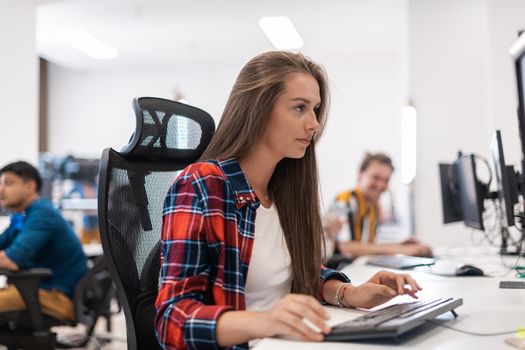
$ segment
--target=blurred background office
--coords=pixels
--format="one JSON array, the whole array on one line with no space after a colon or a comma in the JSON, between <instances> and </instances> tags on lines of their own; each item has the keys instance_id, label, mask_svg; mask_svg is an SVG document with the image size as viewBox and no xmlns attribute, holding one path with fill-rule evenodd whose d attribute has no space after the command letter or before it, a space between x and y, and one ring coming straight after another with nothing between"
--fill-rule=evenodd
<instances>
[{"instance_id":1,"label":"blurred background office","mask_svg":"<svg viewBox=\"0 0 525 350\"><path fill-rule=\"evenodd\" d=\"M97 159L105 146L119 149L126 144L135 126L130 100L137 96L153 96L183 100L208 112L218 121L234 79L243 64L255 54L276 48L258 25L261 17L288 16L303 40L299 50L325 66L331 82L332 102L328 126L318 148L320 164L322 195L326 208L339 190L355 185L358 165L365 151L385 151L393 157L396 170L391 181L390 206L395 207L396 219L390 233L399 236L416 233L418 238L432 245L470 244L476 234L461 224L443 226L437 162L454 160L458 149L490 158L490 141L494 129L502 129L507 164L518 164L521 159L516 112L517 102L514 71L508 49L517 38L518 30L525 29L525 2L517 0L337 0L325 2L310 0L293 1L127 0L0 0L0 106L0 164L19 158L37 163L40 154L73 155L82 159ZM93 58L74 48L69 40L78 29L110 46L103 58ZM478 175L484 180L489 176L480 169Z\"/></svg>"}]
</instances>

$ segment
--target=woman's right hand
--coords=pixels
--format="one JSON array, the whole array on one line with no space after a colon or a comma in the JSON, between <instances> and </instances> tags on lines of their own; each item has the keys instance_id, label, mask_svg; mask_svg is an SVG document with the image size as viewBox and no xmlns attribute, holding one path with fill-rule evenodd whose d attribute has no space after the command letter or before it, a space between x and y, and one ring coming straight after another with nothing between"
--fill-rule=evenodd
<instances>
[{"instance_id":1,"label":"woman's right hand","mask_svg":"<svg viewBox=\"0 0 525 350\"><path fill-rule=\"evenodd\" d=\"M429 247L423 244L419 243L411 243L407 244L400 244L399 247L399 253L412 256L427 257L431 257L433 256L432 249Z\"/></svg>"},{"instance_id":2,"label":"woman's right hand","mask_svg":"<svg viewBox=\"0 0 525 350\"><path fill-rule=\"evenodd\" d=\"M340 216L338 216L327 214L324 218L324 223L323 227L325 232L330 239L335 239L338 235L342 228L345 222Z\"/></svg>"},{"instance_id":3,"label":"woman's right hand","mask_svg":"<svg viewBox=\"0 0 525 350\"><path fill-rule=\"evenodd\" d=\"M317 300L311 296L298 294L289 294L278 302L270 309L260 313L260 324L263 337L285 336L304 341L323 341L323 334L329 333L332 329L325 323L330 316ZM309 322L322 331L320 333L307 324Z\"/></svg>"}]
</instances>

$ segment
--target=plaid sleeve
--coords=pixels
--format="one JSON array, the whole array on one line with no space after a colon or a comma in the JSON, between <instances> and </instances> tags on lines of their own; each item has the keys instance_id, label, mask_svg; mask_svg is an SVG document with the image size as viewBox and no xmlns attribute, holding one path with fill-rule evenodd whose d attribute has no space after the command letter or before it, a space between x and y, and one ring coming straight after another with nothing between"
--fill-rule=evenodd
<instances>
[{"instance_id":1,"label":"plaid sleeve","mask_svg":"<svg viewBox=\"0 0 525 350\"><path fill-rule=\"evenodd\" d=\"M217 349L216 332L217 320L222 313L231 309L231 306L205 305L211 294L209 277L210 267L204 221L205 208L204 199L195 184L198 179L198 175L187 172L181 175L170 189L167 195L164 205L162 233L161 276L158 296L156 302L157 313L156 320L157 337L162 347L166 349Z\"/></svg>"}]
</instances>

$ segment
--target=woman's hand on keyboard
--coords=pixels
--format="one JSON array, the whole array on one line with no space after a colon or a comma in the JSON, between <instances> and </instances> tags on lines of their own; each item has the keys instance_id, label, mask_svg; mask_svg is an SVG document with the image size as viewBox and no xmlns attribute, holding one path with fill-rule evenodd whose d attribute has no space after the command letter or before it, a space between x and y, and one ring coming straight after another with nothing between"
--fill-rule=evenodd
<instances>
[{"instance_id":1,"label":"woman's hand on keyboard","mask_svg":"<svg viewBox=\"0 0 525 350\"><path fill-rule=\"evenodd\" d=\"M400 274L388 271L380 271L374 275L366 282L359 286L351 286L345 289L344 294L345 304L351 307L362 308L371 308L384 303L399 295L407 294L417 299L416 293L422 289L414 279L409 274Z\"/></svg>"},{"instance_id":2,"label":"woman's hand on keyboard","mask_svg":"<svg viewBox=\"0 0 525 350\"><path fill-rule=\"evenodd\" d=\"M398 253L399 253L411 256L428 257L433 257L433 253L430 247L418 242L416 243L407 240L398 245L397 249Z\"/></svg>"}]
</instances>

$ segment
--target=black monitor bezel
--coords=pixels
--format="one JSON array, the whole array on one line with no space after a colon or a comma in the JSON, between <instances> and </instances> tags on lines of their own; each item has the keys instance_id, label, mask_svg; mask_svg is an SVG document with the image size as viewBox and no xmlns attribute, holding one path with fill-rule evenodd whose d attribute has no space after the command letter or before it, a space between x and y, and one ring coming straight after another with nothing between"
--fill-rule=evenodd
<instances>
[{"instance_id":1,"label":"black monitor bezel","mask_svg":"<svg viewBox=\"0 0 525 350\"><path fill-rule=\"evenodd\" d=\"M525 33L522 33L514 44L509 51L514 60L515 71L516 75L516 80L518 96L518 106L517 110L518 116L518 122L520 137L522 153L522 159L525 160L525 91L523 75L525 74L522 70L521 64L523 59L523 64L525 67Z\"/></svg>"},{"instance_id":2,"label":"black monitor bezel","mask_svg":"<svg viewBox=\"0 0 525 350\"><path fill-rule=\"evenodd\" d=\"M515 174L509 174L509 167L506 166L501 133L501 130L495 130L491 143L491 150L492 158L494 163L497 187L498 197L500 201L500 206L505 218L505 222L507 226L513 226L515 222L514 219L514 204L512 199L510 186L511 184L510 177Z\"/></svg>"},{"instance_id":3,"label":"black monitor bezel","mask_svg":"<svg viewBox=\"0 0 525 350\"><path fill-rule=\"evenodd\" d=\"M472 154L460 156L455 162L457 178L457 183L460 205L464 224L468 227L484 231L483 219L484 203L485 196L483 194L481 183L478 179L476 169L475 156ZM468 211L467 209L471 207L471 202L465 200L468 196L466 192L467 189L463 186L464 182L462 180L467 179L467 175L474 185L473 190L475 194L476 218L467 216ZM465 170L469 171L471 174L465 174Z\"/></svg>"},{"instance_id":4,"label":"black monitor bezel","mask_svg":"<svg viewBox=\"0 0 525 350\"><path fill-rule=\"evenodd\" d=\"M457 191L455 169L455 165L450 163L439 163L440 184L442 200L442 204L443 222L444 224L463 221L461 210L459 203L459 197Z\"/></svg>"}]
</instances>

